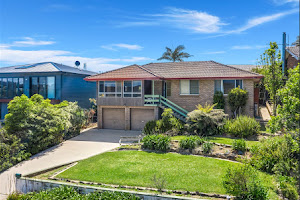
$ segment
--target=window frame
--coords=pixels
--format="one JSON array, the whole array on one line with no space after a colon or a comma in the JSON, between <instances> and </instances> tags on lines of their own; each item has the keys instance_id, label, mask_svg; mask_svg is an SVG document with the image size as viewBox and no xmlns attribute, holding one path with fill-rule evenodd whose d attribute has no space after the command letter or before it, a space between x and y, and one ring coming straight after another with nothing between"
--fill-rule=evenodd
<instances>
[{"instance_id":1,"label":"window frame","mask_svg":"<svg viewBox=\"0 0 300 200\"><path fill-rule=\"evenodd\" d=\"M194 96L192 95L196 96L200 95L200 82L199 80L195 80L189 79L188 80L184 79L182 80L181 79L179 83L180 91L180 95L184 96L185 95L190 95ZM198 93L194 94L191 94L191 86L190 81L197 81L198 83ZM189 81L188 82L188 87L189 93L182 93L182 85L181 87L182 81Z\"/></svg>"},{"instance_id":2,"label":"window frame","mask_svg":"<svg viewBox=\"0 0 300 200\"><path fill-rule=\"evenodd\" d=\"M39 94L43 96L46 99L55 99L56 97L56 76L30 76L29 79L29 95L32 96L35 94ZM48 98L48 79L49 77L53 77L54 79L54 98ZM44 84L46 92L45 90L45 96L44 96L38 92L40 92L40 81L39 79L41 78L45 78L45 82ZM37 78L37 91L38 91L37 93L33 93L32 90L32 78ZM23 84L24 86L24 81Z\"/></svg>"},{"instance_id":3,"label":"window frame","mask_svg":"<svg viewBox=\"0 0 300 200\"><path fill-rule=\"evenodd\" d=\"M123 95L122 94L123 98L137 98L142 98L143 94L142 96L143 92L143 81L141 80L124 80L123 83L123 91L122 89ZM141 91L139 92L135 92L133 91L134 87L133 82L137 81L135 82L139 81L141 84ZM131 92L125 92L125 87L124 89L125 81L129 81L127 82L131 81ZM133 95L141 95L139 96L133 97L135 96ZM130 93L130 96L127 96L125 97L125 95L129 95Z\"/></svg>"},{"instance_id":4,"label":"window frame","mask_svg":"<svg viewBox=\"0 0 300 200\"><path fill-rule=\"evenodd\" d=\"M122 81L98 81L98 97L103 98L121 98L122 96ZM105 83L107 82L114 82L115 86L113 87L115 87L115 91L113 92L106 92L105 89ZM100 82L103 82L103 92L100 92ZM121 91L118 92L118 82L120 85ZM115 95L113 96L106 96L108 95ZM100 95L102 94L103 96ZM119 95L121 96L118 96Z\"/></svg>"},{"instance_id":5,"label":"window frame","mask_svg":"<svg viewBox=\"0 0 300 200\"><path fill-rule=\"evenodd\" d=\"M230 81L234 80L235 82L235 87L233 88L237 88L237 81L241 81L241 87L239 88L243 89L244 83L243 84L243 79L222 79L220 80L221 84L221 92L225 95L228 95L228 93L226 94L224 92L224 83L223 85L224 80L232 80ZM216 90L215 81L216 81L218 80L214 80L214 92L216 92Z\"/></svg>"},{"instance_id":6,"label":"window frame","mask_svg":"<svg viewBox=\"0 0 300 200\"><path fill-rule=\"evenodd\" d=\"M25 93L24 92L24 77L0 77L0 99L11 99L15 97L16 96L20 96ZM22 87L22 92L20 92L20 79L22 79L23 80ZM6 84L3 84L3 79L6 79ZM12 80L11 83L13 85L9 85L9 79ZM5 95L4 93L3 86L5 86L5 91L6 89ZM17 82L13 82L16 80L17 78ZM8 95L11 94L12 94L12 96Z\"/></svg>"}]
</instances>

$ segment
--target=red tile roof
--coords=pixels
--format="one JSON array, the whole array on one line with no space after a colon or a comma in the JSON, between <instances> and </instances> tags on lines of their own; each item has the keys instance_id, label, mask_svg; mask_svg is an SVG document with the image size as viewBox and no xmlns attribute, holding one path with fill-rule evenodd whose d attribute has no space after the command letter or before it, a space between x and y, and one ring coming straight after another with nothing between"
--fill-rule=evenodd
<instances>
[{"instance_id":1,"label":"red tile roof","mask_svg":"<svg viewBox=\"0 0 300 200\"><path fill-rule=\"evenodd\" d=\"M138 65L132 65L124 67L121 68L95 75L84 78L88 81L107 80L136 80L134 79L143 80L150 80L157 79L161 78L157 76L148 70Z\"/></svg>"},{"instance_id":2,"label":"red tile roof","mask_svg":"<svg viewBox=\"0 0 300 200\"><path fill-rule=\"evenodd\" d=\"M186 79L248 79L262 78L263 76L259 74L245 70L226 65L212 61L196 61L194 62L176 62L154 63L150 63L142 66L134 65L104 73L93 76L87 77L86 80L105 80L109 79L113 80L122 79Z\"/></svg>"}]
</instances>

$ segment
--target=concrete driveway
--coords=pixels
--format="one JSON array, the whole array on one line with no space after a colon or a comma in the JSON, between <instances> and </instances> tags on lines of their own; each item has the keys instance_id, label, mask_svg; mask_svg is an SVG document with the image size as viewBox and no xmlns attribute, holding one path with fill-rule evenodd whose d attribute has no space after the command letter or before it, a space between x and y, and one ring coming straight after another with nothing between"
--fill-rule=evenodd
<instances>
[{"instance_id":1,"label":"concrete driveway","mask_svg":"<svg viewBox=\"0 0 300 200\"><path fill-rule=\"evenodd\" d=\"M21 173L22 175L26 175L58 166L59 166L87 158L110 150L115 148L119 146L119 142L120 136L136 136L142 133L139 131L109 130L110 129L90 129L84 131L78 136L64 142L58 145L48 149L34 156L29 160L22 162L15 166L0 174L0 200L5 199L7 195L15 190L15 173Z\"/></svg>"}]
</instances>

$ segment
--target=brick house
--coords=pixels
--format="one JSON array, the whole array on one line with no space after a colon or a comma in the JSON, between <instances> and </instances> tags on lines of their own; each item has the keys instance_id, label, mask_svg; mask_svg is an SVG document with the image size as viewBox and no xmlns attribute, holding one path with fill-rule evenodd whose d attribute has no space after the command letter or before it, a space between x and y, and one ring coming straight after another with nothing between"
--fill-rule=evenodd
<instances>
[{"instance_id":1,"label":"brick house","mask_svg":"<svg viewBox=\"0 0 300 200\"><path fill-rule=\"evenodd\" d=\"M199 61L195 62L184 62L150 63L142 66L136 65L132 65L85 78L85 80L97 82L98 128L135 130L141 130L147 121L159 118L163 108L170 107L178 118L183 119L189 111L195 110L197 104L213 103L214 91L223 91L226 100L227 93L233 88L239 86L247 90L249 94L249 98L246 106L245 113L250 116L254 116L254 83L259 81L262 75L212 61ZM228 105L224 112L229 113Z\"/></svg>"},{"instance_id":2,"label":"brick house","mask_svg":"<svg viewBox=\"0 0 300 200\"><path fill-rule=\"evenodd\" d=\"M300 46L290 46L292 47L287 47L286 50L285 62L286 64L285 69L295 68L300 62Z\"/></svg>"}]
</instances>

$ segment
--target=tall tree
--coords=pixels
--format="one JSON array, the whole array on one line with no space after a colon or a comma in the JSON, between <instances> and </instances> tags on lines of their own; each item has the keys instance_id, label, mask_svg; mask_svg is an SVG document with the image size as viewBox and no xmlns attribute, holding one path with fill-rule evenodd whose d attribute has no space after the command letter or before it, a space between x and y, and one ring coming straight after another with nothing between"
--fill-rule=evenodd
<instances>
[{"instance_id":1,"label":"tall tree","mask_svg":"<svg viewBox=\"0 0 300 200\"><path fill-rule=\"evenodd\" d=\"M160 60L169 60L173 62L179 61L180 62L184 61L183 60L183 58L188 58L192 56L188 53L184 52L181 52L186 48L182 45L180 45L176 47L174 51L168 47L166 47L166 50L160 58L157 59Z\"/></svg>"},{"instance_id":2,"label":"tall tree","mask_svg":"<svg viewBox=\"0 0 300 200\"><path fill-rule=\"evenodd\" d=\"M292 43L292 45L299 46L300 46L299 36L298 35L296 41Z\"/></svg>"},{"instance_id":3,"label":"tall tree","mask_svg":"<svg viewBox=\"0 0 300 200\"><path fill-rule=\"evenodd\" d=\"M260 67L263 69L262 72L264 76L264 85L270 96L270 99L273 105L273 112L276 117L276 111L278 100L276 94L278 89L280 89L283 85L283 79L281 66L282 64L280 51L278 50L278 46L276 42L270 42L270 48L266 50L265 51L261 56L261 58L259 62Z\"/></svg>"}]
</instances>

